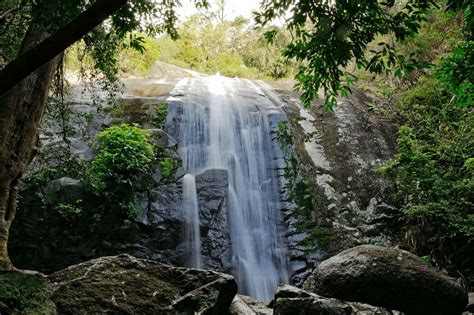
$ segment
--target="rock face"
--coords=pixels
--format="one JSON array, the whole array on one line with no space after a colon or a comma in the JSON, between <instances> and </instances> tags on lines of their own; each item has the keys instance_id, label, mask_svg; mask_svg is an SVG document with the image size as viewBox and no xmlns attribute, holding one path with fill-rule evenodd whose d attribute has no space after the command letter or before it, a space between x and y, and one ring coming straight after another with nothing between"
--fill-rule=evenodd
<instances>
[{"instance_id":1,"label":"rock face","mask_svg":"<svg viewBox=\"0 0 474 315\"><path fill-rule=\"evenodd\" d=\"M193 314L197 313L208 314L224 314L228 309L237 291L237 284L231 276L210 271L173 267L148 260L138 259L128 255L121 255L110 257L104 257L73 266L48 276L53 288L53 299L59 314L94 314L103 313L126 314L159 314L168 313Z\"/></svg>"},{"instance_id":2,"label":"rock face","mask_svg":"<svg viewBox=\"0 0 474 315\"><path fill-rule=\"evenodd\" d=\"M126 253L141 258L154 260L173 265L182 265L185 254L182 205L182 182L179 180L159 187L147 195L139 196L141 214L137 220L127 225L115 218L109 218L110 224L102 226L99 231L90 232L87 223L77 221L73 224L63 223L55 212L50 209L43 209L40 205L27 212L19 211L12 229L12 236L10 244L10 254L17 267L49 273L96 257ZM196 176L204 263L204 268L230 273L231 269L230 239L227 224L227 171L212 169ZM52 198L69 201L81 195L81 185L72 179L63 178L53 181L50 185ZM37 222L42 222L43 229L36 228Z\"/></svg>"},{"instance_id":3,"label":"rock face","mask_svg":"<svg viewBox=\"0 0 474 315\"><path fill-rule=\"evenodd\" d=\"M382 244L390 245L397 242L396 233L391 233L391 228L396 229L395 220L391 220L396 214L396 210L386 202L392 183L381 178L375 171L375 167L383 164L392 158L396 147L396 127L379 112L372 110L369 105L377 102L360 91L356 91L348 97L340 100L334 111L324 111L322 103L316 103L311 109L304 109L299 100L299 96L282 83L274 83L273 88L287 103L286 109L291 135L294 142L293 148L295 157L299 160L300 175L309 183L317 199L310 218L331 237L321 254L311 258L316 265L325 258L348 248L363 244ZM301 235L296 231L290 229L290 238L305 239L305 235ZM387 104L377 104L378 108L382 108ZM293 250L300 250L296 245Z\"/></svg>"},{"instance_id":4,"label":"rock face","mask_svg":"<svg viewBox=\"0 0 474 315\"><path fill-rule=\"evenodd\" d=\"M178 176L174 181L164 181L161 171L158 167L152 178L161 185L145 194L137 196L141 212L138 219L125 226L122 219L111 216L108 220L108 224L101 226L99 230L91 231L91 222L84 222L79 219L72 224L64 221L51 204L66 203L74 204L78 200L86 200L83 188L79 180L66 177L53 180L45 186L47 205L37 198L39 191L28 191L21 196L26 207L19 207L16 218L12 226L9 248L11 257L18 268L36 270L47 273L53 272L84 261L102 256L126 253L142 258L156 260L168 264L183 265L184 248L183 243L184 233L182 207L182 182ZM154 105L166 101L164 97L149 98L133 97L125 97L121 116L113 118L111 114L98 111L91 99L85 98L75 102L71 109L79 115L71 122L78 135L87 135L72 139L72 153L86 160L93 159L93 154L87 141L94 139L101 130L111 125L114 119L127 123L136 123L151 130L155 143L163 149L169 157L180 159L175 149L177 144L175 139L161 129L156 129L151 122ZM209 170L204 173L196 176L201 224L202 244L205 268L230 273L230 240L227 224L227 173L222 170ZM35 160L34 166L38 168L45 164L54 166L55 153L62 144L57 125L42 132L41 139L44 160ZM83 118L81 114L94 114L94 120L90 122ZM94 205L85 211L94 211ZM38 224L43 225L41 229L36 228Z\"/></svg>"},{"instance_id":5,"label":"rock face","mask_svg":"<svg viewBox=\"0 0 474 315\"><path fill-rule=\"evenodd\" d=\"M282 100L283 108L287 115L291 143L289 151L285 153L290 165L287 172L281 166L281 174L292 177L287 181L305 188L305 193L297 192L299 196L312 195L311 205L298 205L296 201L291 199L291 185L283 186L281 192L288 202L284 213L287 226L287 239L293 284L300 286L311 273L313 268L327 258L345 249L364 244L381 244L390 245L397 244L398 238L396 222L397 211L387 203L387 198L393 183L380 177L375 171L376 166L384 164L394 156L396 145L396 127L379 112L373 111L370 104L377 102L360 91L356 91L348 97L341 99L333 111L324 111L322 102L317 102L309 109L304 109L299 99L299 95L292 90L293 84L289 82L273 82L261 89L269 96ZM296 163L297 171L290 169ZM385 104L377 104L381 109Z\"/></svg>"},{"instance_id":6,"label":"rock face","mask_svg":"<svg viewBox=\"0 0 474 315\"><path fill-rule=\"evenodd\" d=\"M325 296L350 301L356 301L398 310L412 314L459 314L464 310L468 302L466 293L462 287L451 278L441 274L411 253L402 250L369 245L363 245L342 252L321 263L303 285L303 289Z\"/></svg>"},{"instance_id":7,"label":"rock face","mask_svg":"<svg viewBox=\"0 0 474 315\"><path fill-rule=\"evenodd\" d=\"M315 188L315 194L323 197L311 214L311 219L330 231L333 238L328 252L333 253L361 243L390 243L386 222L392 218L391 207L384 203L384 195L389 184L379 179L373 170L374 166L387 160L392 156L395 145L395 128L374 116L366 104L370 101L361 93L356 93L339 105L334 112L326 113L321 110L303 111L296 95L277 88L278 96L264 82L252 82L259 86L261 93L278 107L278 111L268 116L271 138L277 138L278 123L287 113L295 143L296 152L303 162L301 166ZM182 184L179 172L175 181L169 182L146 194L138 196L141 212L139 219L126 226L113 220L91 233L90 225L82 222L64 223L53 210L41 205L31 205L26 209L20 209L12 227L10 249L12 258L17 267L49 273L86 260L102 256L124 253L173 265L182 265L185 254L181 200L182 196ZM167 101L167 95L175 81L164 84L155 80L129 79L128 95L124 95L124 107L120 117L115 117L113 110L99 111L91 99L76 100L72 108L80 114L72 123L78 130L76 138L72 139L72 152L86 160L91 160L94 155L87 141L95 138L98 132L120 120L126 123L137 123L153 131L155 142L170 151L176 147L183 112L179 106L169 106L165 131L157 128L150 121L155 105ZM228 273L232 273L232 260L228 221L228 179L225 171L214 169L196 175L203 262L205 268ZM312 270L310 262L316 264L323 260L325 251L310 257L300 243L308 236L294 228L294 208L286 195L283 154L276 141L272 141L273 160L270 166L278 172L278 178L280 199L275 207L286 221L280 227L285 236L290 282L300 287ZM52 200L59 195L68 201L81 199L81 184L71 178L62 178L50 184ZM59 131L42 132L41 140L45 147L57 143ZM157 183L164 179L158 168L153 177ZM95 119L89 122L83 115L94 114Z\"/></svg>"},{"instance_id":8,"label":"rock face","mask_svg":"<svg viewBox=\"0 0 474 315\"><path fill-rule=\"evenodd\" d=\"M196 186L201 228L202 255L205 268L222 272L231 273L231 261L232 257L231 250L231 244L228 223L227 199L228 197L228 174L226 170L220 169L210 169L196 176Z\"/></svg>"},{"instance_id":9,"label":"rock face","mask_svg":"<svg viewBox=\"0 0 474 315\"><path fill-rule=\"evenodd\" d=\"M273 306L275 315L290 315L297 314L308 315L313 314L336 315L363 314L369 315L374 314L380 315L399 314L399 312L387 310L379 307L372 306L367 304L352 302L348 302L332 298L327 298L287 285L283 285L279 287L275 297L275 301Z\"/></svg>"}]
</instances>

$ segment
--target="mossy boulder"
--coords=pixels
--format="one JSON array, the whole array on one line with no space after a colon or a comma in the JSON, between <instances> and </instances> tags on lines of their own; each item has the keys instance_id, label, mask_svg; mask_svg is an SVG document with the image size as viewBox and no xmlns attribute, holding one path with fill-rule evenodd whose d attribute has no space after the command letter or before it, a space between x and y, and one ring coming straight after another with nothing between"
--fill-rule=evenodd
<instances>
[{"instance_id":1,"label":"mossy boulder","mask_svg":"<svg viewBox=\"0 0 474 315\"><path fill-rule=\"evenodd\" d=\"M45 315L56 314L56 307L52 300L52 290L45 277L39 274L31 274L15 271L4 271L0 273L0 314L40 314Z\"/></svg>"},{"instance_id":2,"label":"mossy boulder","mask_svg":"<svg viewBox=\"0 0 474 315\"><path fill-rule=\"evenodd\" d=\"M139 259L129 255L123 254L116 256L103 257L64 269L49 276L54 291L53 299L60 314L100 314L104 313L123 314L192 314L196 313L209 314L225 314L229 307L237 291L237 285L232 276L211 271L174 267L149 260Z\"/></svg>"},{"instance_id":3,"label":"mossy boulder","mask_svg":"<svg viewBox=\"0 0 474 315\"><path fill-rule=\"evenodd\" d=\"M303 289L323 296L349 301L361 302L396 310L411 314L461 314L468 302L468 297L466 292L455 280L441 273L423 261L418 257L404 250L370 245L362 245L344 251L321 263L303 285Z\"/></svg>"}]
</instances>

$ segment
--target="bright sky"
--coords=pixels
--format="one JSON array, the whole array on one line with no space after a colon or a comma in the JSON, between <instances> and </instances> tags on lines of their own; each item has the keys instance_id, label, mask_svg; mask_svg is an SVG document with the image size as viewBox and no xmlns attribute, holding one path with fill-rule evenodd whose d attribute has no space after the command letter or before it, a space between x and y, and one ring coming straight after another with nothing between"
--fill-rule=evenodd
<instances>
[{"instance_id":1,"label":"bright sky","mask_svg":"<svg viewBox=\"0 0 474 315\"><path fill-rule=\"evenodd\" d=\"M231 20L240 15L241 15L247 18L251 18L252 16L251 12L259 8L260 0L225 0L225 18ZM183 12L181 16L185 17L197 12L195 8L192 0L182 0L183 7L179 10ZM217 2L214 0L209 0L211 6Z\"/></svg>"}]
</instances>

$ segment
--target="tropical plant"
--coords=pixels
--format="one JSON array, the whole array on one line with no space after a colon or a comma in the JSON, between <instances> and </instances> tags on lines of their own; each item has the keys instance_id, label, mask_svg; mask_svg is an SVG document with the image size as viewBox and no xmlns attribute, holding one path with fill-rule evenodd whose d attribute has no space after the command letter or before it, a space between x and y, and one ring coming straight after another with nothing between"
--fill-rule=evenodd
<instances>
[{"instance_id":1,"label":"tropical plant","mask_svg":"<svg viewBox=\"0 0 474 315\"><path fill-rule=\"evenodd\" d=\"M151 171L155 157L155 148L150 142L150 138L151 134L149 130L144 130L135 125L121 124L123 125L110 127L101 132L98 137L101 140L98 146L96 158L92 161L91 168L91 183L96 194L107 199L111 208L123 209L125 213L132 216L136 214L135 207L133 205L135 199L134 192L139 185L140 179Z\"/></svg>"}]
</instances>

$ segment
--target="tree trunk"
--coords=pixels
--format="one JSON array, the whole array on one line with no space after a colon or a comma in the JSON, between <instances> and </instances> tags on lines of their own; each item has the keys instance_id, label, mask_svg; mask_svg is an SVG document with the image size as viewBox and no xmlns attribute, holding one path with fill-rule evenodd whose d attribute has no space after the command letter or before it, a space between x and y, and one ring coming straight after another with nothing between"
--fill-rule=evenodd
<instances>
[{"instance_id":1,"label":"tree trunk","mask_svg":"<svg viewBox=\"0 0 474 315\"><path fill-rule=\"evenodd\" d=\"M0 98L0 270L14 269L9 257L7 246L9 234L9 229L16 212L16 202L19 180L35 154L38 142L38 136L37 132L46 103L54 72L57 67L59 58L57 57L42 66L15 86ZM25 52L46 38L48 34L33 25L28 31L24 38L21 53Z\"/></svg>"}]
</instances>

